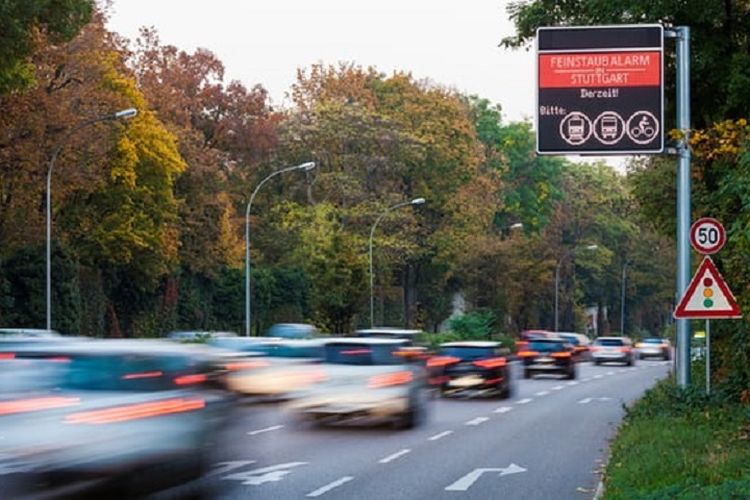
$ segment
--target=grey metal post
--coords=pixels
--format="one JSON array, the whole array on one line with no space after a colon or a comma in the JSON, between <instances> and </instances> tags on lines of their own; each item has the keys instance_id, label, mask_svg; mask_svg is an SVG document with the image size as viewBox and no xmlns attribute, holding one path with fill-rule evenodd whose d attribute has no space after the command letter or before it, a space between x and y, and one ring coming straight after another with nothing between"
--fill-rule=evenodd
<instances>
[{"instance_id":1,"label":"grey metal post","mask_svg":"<svg viewBox=\"0 0 750 500\"><path fill-rule=\"evenodd\" d=\"M557 332L558 330L558 321L559 299L559 273L560 269L561 261L558 261L555 271L555 289L554 312L554 331Z\"/></svg>"},{"instance_id":2,"label":"grey metal post","mask_svg":"<svg viewBox=\"0 0 750 500\"><path fill-rule=\"evenodd\" d=\"M75 133L85 127L100 122L121 119L128 119L137 115L137 110L134 108L129 108L109 115L93 118L80 123L65 133L65 134L56 145L50 157L46 179L46 291L46 328L48 331L52 329L52 316L51 293L52 286L51 267L51 180L57 158L62 149L70 138Z\"/></svg>"},{"instance_id":3,"label":"grey metal post","mask_svg":"<svg viewBox=\"0 0 750 500\"><path fill-rule=\"evenodd\" d=\"M317 165L313 162L307 162L302 164L288 167L275 171L263 179L258 185L252 193L246 208L245 219L245 307L245 335L250 337L251 313L250 269L250 228L249 217L252 204L255 197L260 189L267 181L276 176L283 173L295 170L304 170L309 171Z\"/></svg>"},{"instance_id":4,"label":"grey metal post","mask_svg":"<svg viewBox=\"0 0 750 500\"><path fill-rule=\"evenodd\" d=\"M621 289L621 294L620 329L620 334L624 336L625 334L625 299L626 281L626 277L627 261L623 266L622 272Z\"/></svg>"},{"instance_id":5,"label":"grey metal post","mask_svg":"<svg viewBox=\"0 0 750 500\"><path fill-rule=\"evenodd\" d=\"M710 340L710 320L706 319L706 325L705 329L706 339L706 352L705 356L706 364L706 391L707 395L710 395L710 361L711 357Z\"/></svg>"},{"instance_id":6,"label":"grey metal post","mask_svg":"<svg viewBox=\"0 0 750 500\"><path fill-rule=\"evenodd\" d=\"M417 205L424 204L426 200L423 198L415 198L414 200L399 203L389 207L378 216L372 226L369 237L369 268L370 290L370 328L374 327L374 283L373 260L373 241L374 233L379 223L385 215L386 215L391 211L409 205Z\"/></svg>"},{"instance_id":7,"label":"grey metal post","mask_svg":"<svg viewBox=\"0 0 750 500\"><path fill-rule=\"evenodd\" d=\"M677 36L676 41L676 91L677 128L684 133L678 148L677 192L677 291L677 297L681 297L687 287L690 277L690 257L689 234L691 203L690 169L691 155L688 142L688 136L691 125L690 90L690 28L686 26L676 27ZM690 342L691 338L689 321L685 319L677 319L677 382L680 387L687 387L690 382Z\"/></svg>"}]
</instances>

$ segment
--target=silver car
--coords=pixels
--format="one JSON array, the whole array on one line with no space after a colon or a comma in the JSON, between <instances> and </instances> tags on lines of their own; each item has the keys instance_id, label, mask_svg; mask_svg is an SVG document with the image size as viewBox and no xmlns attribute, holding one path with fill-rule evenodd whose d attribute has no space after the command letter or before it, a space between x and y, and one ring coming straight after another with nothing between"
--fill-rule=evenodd
<instances>
[{"instance_id":1,"label":"silver car","mask_svg":"<svg viewBox=\"0 0 750 500\"><path fill-rule=\"evenodd\" d=\"M425 416L430 398L426 383L426 370L420 362L409 362L408 350L403 349L409 345L409 340L399 339L365 338L341 338L327 341L324 350L324 358L321 367L325 375L323 381L311 387L287 407L304 420L320 423L347 421L371 422L376 421L391 421L396 428L406 429L418 426Z\"/></svg>"},{"instance_id":2,"label":"silver car","mask_svg":"<svg viewBox=\"0 0 750 500\"><path fill-rule=\"evenodd\" d=\"M607 362L619 362L631 366L635 364L635 352L633 348L632 341L627 337L597 337L594 341L590 348L593 361L597 365Z\"/></svg>"}]
</instances>

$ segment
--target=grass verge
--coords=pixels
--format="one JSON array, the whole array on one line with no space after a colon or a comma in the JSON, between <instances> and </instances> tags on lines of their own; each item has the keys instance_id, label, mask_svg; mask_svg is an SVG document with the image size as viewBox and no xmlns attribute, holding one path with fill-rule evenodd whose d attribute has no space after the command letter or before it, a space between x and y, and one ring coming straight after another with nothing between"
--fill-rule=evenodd
<instances>
[{"instance_id":1,"label":"grass verge","mask_svg":"<svg viewBox=\"0 0 750 500\"><path fill-rule=\"evenodd\" d=\"M611 453L605 476L605 500L682 498L687 499L750 499L750 425L747 406L723 403L705 396L697 389L679 389L673 379L665 379L647 392L642 399L629 409L617 436L611 447Z\"/></svg>"}]
</instances>

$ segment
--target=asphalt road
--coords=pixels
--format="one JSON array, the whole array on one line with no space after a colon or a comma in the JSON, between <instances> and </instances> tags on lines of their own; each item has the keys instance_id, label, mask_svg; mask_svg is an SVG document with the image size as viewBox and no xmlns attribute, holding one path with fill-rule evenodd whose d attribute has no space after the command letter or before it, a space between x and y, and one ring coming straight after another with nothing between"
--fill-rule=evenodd
<instances>
[{"instance_id":1,"label":"asphalt road","mask_svg":"<svg viewBox=\"0 0 750 500\"><path fill-rule=\"evenodd\" d=\"M551 377L528 380L517 378L516 393L511 399L435 399L430 406L430 416L420 428L401 432L386 426L372 428L353 426L306 427L296 422L279 404L245 404L237 408L234 423L221 438L207 482L216 498L235 499L260 498L277 500L307 498L340 499L431 499L453 498L574 499L592 498L599 480L598 472L605 457L608 443L623 415L622 405L639 397L647 387L666 375L672 363L659 361L639 361L633 369L617 365L594 366L589 363L581 363L575 382Z\"/></svg>"}]
</instances>

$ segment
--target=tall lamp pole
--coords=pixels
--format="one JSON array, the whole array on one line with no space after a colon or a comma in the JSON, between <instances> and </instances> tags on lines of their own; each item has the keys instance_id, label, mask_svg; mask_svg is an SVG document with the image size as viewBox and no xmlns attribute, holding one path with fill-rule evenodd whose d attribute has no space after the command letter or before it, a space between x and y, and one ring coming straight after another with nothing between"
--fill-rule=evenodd
<instances>
[{"instance_id":1,"label":"tall lamp pole","mask_svg":"<svg viewBox=\"0 0 750 500\"><path fill-rule=\"evenodd\" d=\"M80 123L68 131L57 143L50 157L46 179L46 328L48 331L52 329L52 317L51 294L52 287L51 266L51 180L56 160L62 149L73 135L80 130L88 126L99 122L133 118L138 114L136 108L128 108L115 113L98 117L84 121Z\"/></svg>"},{"instance_id":2,"label":"tall lamp pole","mask_svg":"<svg viewBox=\"0 0 750 500\"><path fill-rule=\"evenodd\" d=\"M415 198L414 200L399 203L389 207L378 216L371 228L369 239L369 266L370 288L370 328L374 327L374 284L373 261L373 236L378 224L387 214L396 209L411 205L419 205L424 204L426 200L423 198Z\"/></svg>"},{"instance_id":3,"label":"tall lamp pole","mask_svg":"<svg viewBox=\"0 0 750 500\"><path fill-rule=\"evenodd\" d=\"M316 166L315 162L308 162L284 168L273 172L262 180L253 191L246 207L245 220L245 292L245 335L250 337L251 315L251 299L250 276L250 224L249 219L251 207L255 197L262 186L273 177L288 172L298 170L310 171Z\"/></svg>"},{"instance_id":4,"label":"tall lamp pole","mask_svg":"<svg viewBox=\"0 0 750 500\"><path fill-rule=\"evenodd\" d=\"M558 324L559 314L559 276L562 260L558 259L555 271L555 289L554 312L554 331L557 332L559 323ZM598 249L598 245L593 244L583 247L587 250L594 250Z\"/></svg>"},{"instance_id":5,"label":"tall lamp pole","mask_svg":"<svg viewBox=\"0 0 750 500\"><path fill-rule=\"evenodd\" d=\"M625 303L626 281L626 270L629 263L625 262L622 269L621 290L621 300L620 323L620 335L625 336Z\"/></svg>"}]
</instances>

